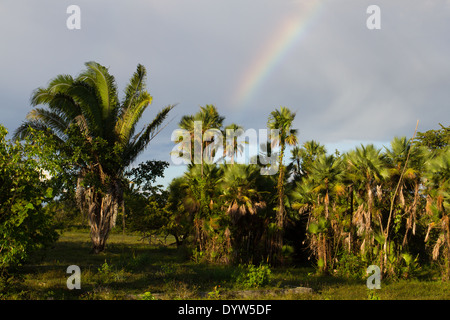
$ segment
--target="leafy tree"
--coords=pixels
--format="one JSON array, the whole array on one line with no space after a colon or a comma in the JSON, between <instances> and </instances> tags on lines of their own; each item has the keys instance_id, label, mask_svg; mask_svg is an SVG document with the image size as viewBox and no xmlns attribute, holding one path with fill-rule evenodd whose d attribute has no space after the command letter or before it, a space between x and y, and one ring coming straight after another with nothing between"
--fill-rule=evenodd
<instances>
[{"instance_id":1,"label":"leafy tree","mask_svg":"<svg viewBox=\"0 0 450 320\"><path fill-rule=\"evenodd\" d=\"M168 190L168 197L165 209L167 221L164 227L165 232L174 236L176 241L177 247L187 244L185 242L192 233L192 216L185 206L186 186L184 177L179 177L173 179L169 185Z\"/></svg>"},{"instance_id":2,"label":"leafy tree","mask_svg":"<svg viewBox=\"0 0 450 320\"><path fill-rule=\"evenodd\" d=\"M128 181L130 185L130 189L136 192L141 192L145 194L151 194L160 191L162 187L162 185L155 186L156 179L160 177L164 177L164 171L169 165L169 163L165 161L155 160L148 160L141 163L138 166L127 171L124 176Z\"/></svg>"},{"instance_id":3,"label":"leafy tree","mask_svg":"<svg viewBox=\"0 0 450 320\"><path fill-rule=\"evenodd\" d=\"M164 224L166 214L162 212L167 202L167 191L163 190L163 185L154 185L158 177L164 177L164 170L169 166L169 162L154 160L149 160L139 164L138 166L129 170L124 174L125 180L124 199L122 211L123 227L125 231L125 216L128 216L128 221L130 229L134 231L139 231L147 235L151 235L155 233L159 233Z\"/></svg>"},{"instance_id":4,"label":"leafy tree","mask_svg":"<svg viewBox=\"0 0 450 320\"><path fill-rule=\"evenodd\" d=\"M7 129L0 125L0 250L0 276L12 268L17 266L25 260L31 252L51 244L57 240L58 235L55 230L56 226L54 216L51 212L44 210L44 206L54 197L51 178L61 167L57 160L53 158L55 150L45 144L47 137L42 134L33 134L34 140L28 139L22 144L17 142L13 143L6 140Z\"/></svg>"},{"instance_id":5,"label":"leafy tree","mask_svg":"<svg viewBox=\"0 0 450 320\"><path fill-rule=\"evenodd\" d=\"M441 124L439 124L441 128L436 130L429 130L425 132L417 132L417 139L416 143L427 148L434 153L439 153L439 151L445 148L450 145L450 127L448 126L446 127Z\"/></svg>"},{"instance_id":6,"label":"leafy tree","mask_svg":"<svg viewBox=\"0 0 450 320\"><path fill-rule=\"evenodd\" d=\"M15 138L23 138L29 135L31 129L48 131L58 143L58 147L71 157L77 179L77 197L81 207L88 212L94 254L104 250L110 229L114 226L119 206L123 201L123 177L125 170L137 157L157 134L163 122L173 106L165 107L153 120L137 133L136 132L138 122L153 98L146 90L146 68L138 64L137 69L126 86L124 99L119 100L115 79L109 72L107 68L95 62L87 62L85 70L75 78L69 75L60 75L51 80L47 88L38 88L32 95L31 102L35 108L27 114L27 120L15 132ZM39 105L46 105L48 109L36 107Z\"/></svg>"}]
</instances>

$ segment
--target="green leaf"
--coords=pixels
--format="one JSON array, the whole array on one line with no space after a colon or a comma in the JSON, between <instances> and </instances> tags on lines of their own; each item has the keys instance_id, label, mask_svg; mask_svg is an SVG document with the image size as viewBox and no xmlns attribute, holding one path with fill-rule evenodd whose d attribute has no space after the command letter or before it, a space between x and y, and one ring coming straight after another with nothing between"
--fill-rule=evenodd
<instances>
[{"instance_id":1,"label":"green leaf","mask_svg":"<svg viewBox=\"0 0 450 320\"><path fill-rule=\"evenodd\" d=\"M52 198L53 196L53 188L49 187L50 188L47 188L45 195L46 198Z\"/></svg>"},{"instance_id":2,"label":"green leaf","mask_svg":"<svg viewBox=\"0 0 450 320\"><path fill-rule=\"evenodd\" d=\"M319 225L316 223L312 222L312 224L311 222L308 228L308 232L312 234L317 234L319 231Z\"/></svg>"}]
</instances>

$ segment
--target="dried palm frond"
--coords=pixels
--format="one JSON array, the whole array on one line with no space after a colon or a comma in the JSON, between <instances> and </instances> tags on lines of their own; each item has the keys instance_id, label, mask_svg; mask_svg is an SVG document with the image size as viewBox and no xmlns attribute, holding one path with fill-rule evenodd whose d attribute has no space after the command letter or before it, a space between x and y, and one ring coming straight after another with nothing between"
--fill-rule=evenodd
<instances>
[{"instance_id":1,"label":"dried palm frond","mask_svg":"<svg viewBox=\"0 0 450 320\"><path fill-rule=\"evenodd\" d=\"M382 190L381 185L377 185L376 188L376 194L379 201L381 201L382 197Z\"/></svg>"},{"instance_id":2,"label":"dried palm frond","mask_svg":"<svg viewBox=\"0 0 450 320\"><path fill-rule=\"evenodd\" d=\"M439 255L439 250L442 245L444 242L444 236L442 233L441 235L436 242L435 246L433 247L432 256L433 260L437 260L437 259Z\"/></svg>"}]
</instances>

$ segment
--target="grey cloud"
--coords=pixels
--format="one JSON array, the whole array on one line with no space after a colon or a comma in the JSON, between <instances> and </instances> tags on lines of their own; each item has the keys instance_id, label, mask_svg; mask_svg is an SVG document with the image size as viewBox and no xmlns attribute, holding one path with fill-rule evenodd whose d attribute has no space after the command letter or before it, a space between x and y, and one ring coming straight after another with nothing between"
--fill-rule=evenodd
<instances>
[{"instance_id":1,"label":"grey cloud","mask_svg":"<svg viewBox=\"0 0 450 320\"><path fill-rule=\"evenodd\" d=\"M66 9L70 1L19 1L5 0L0 5L0 34L2 46L0 64L1 122L11 130L18 126L28 111L31 92L60 73L76 74L82 70L84 62L94 60L109 66L121 91L139 62L148 68L148 88L154 98L153 104L143 118L142 123L150 121L156 112L167 104L180 103L170 116L176 117L152 143L142 157L167 159L172 147L170 136L182 115L195 113L200 105L215 104L228 122L237 122L247 128L265 128L270 111L283 104L297 112L295 125L300 131L300 141L314 139L323 143L346 144L350 141L388 141L395 135L411 135L418 118L421 130L436 128L438 123L450 120L448 104L450 100L450 44L447 40L450 27L450 1L377 1L382 13L382 30L369 31L365 26L367 15L365 10L372 2L356 0L321 1L320 11L307 31L257 89L246 106L233 105L232 97L238 84L278 26L295 10L301 8L302 1L206 1L76 1L82 11L82 30L70 31L65 27Z\"/></svg>"}]
</instances>

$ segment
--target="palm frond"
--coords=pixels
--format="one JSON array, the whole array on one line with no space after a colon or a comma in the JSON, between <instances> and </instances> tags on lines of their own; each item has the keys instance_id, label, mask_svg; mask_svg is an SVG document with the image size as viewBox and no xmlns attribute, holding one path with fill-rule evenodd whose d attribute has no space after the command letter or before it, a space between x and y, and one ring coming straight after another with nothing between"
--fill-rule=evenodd
<instances>
[{"instance_id":1,"label":"palm frond","mask_svg":"<svg viewBox=\"0 0 450 320\"><path fill-rule=\"evenodd\" d=\"M138 63L137 69L130 80L125 89L125 97L122 103L122 107L121 112L125 112L134 104L136 100L144 90L146 85L146 71L145 67ZM119 114L119 119L121 116Z\"/></svg>"},{"instance_id":2,"label":"palm frond","mask_svg":"<svg viewBox=\"0 0 450 320\"><path fill-rule=\"evenodd\" d=\"M102 118L109 123L116 118L118 110L117 88L114 77L110 75L107 68L96 62L87 62L86 64L87 70L79 75L77 79L88 84L95 89L99 99L102 113Z\"/></svg>"},{"instance_id":3,"label":"palm frond","mask_svg":"<svg viewBox=\"0 0 450 320\"><path fill-rule=\"evenodd\" d=\"M48 110L41 108L35 108L28 113L26 117L30 122L39 122L44 124L48 127L52 129L54 132L60 136L64 135L65 130L66 130L70 123L70 122L65 116L62 112L52 111L53 110Z\"/></svg>"},{"instance_id":4,"label":"palm frond","mask_svg":"<svg viewBox=\"0 0 450 320\"><path fill-rule=\"evenodd\" d=\"M166 118L168 114L176 105L169 105L159 112L152 122L142 129L141 132L134 136L131 140L124 152L124 162L126 166L132 162L145 148L152 139L161 131L160 127Z\"/></svg>"},{"instance_id":5,"label":"palm frond","mask_svg":"<svg viewBox=\"0 0 450 320\"><path fill-rule=\"evenodd\" d=\"M142 92L135 100L132 105L125 109L119 118L118 118L115 130L118 138L121 143L127 142L134 133L136 125L141 117L146 108L150 105L152 101L152 97L146 92Z\"/></svg>"},{"instance_id":6,"label":"palm frond","mask_svg":"<svg viewBox=\"0 0 450 320\"><path fill-rule=\"evenodd\" d=\"M39 121L24 121L15 131L13 135L13 139L16 140L23 140L27 138L27 137L31 137L33 133L33 131L37 131L46 132L54 137L55 141L61 145L64 143L64 138L63 138L57 134L50 128L45 124Z\"/></svg>"}]
</instances>

